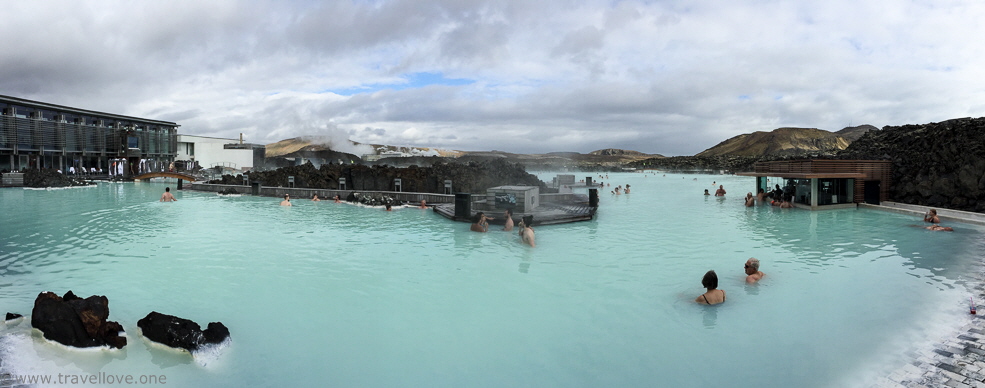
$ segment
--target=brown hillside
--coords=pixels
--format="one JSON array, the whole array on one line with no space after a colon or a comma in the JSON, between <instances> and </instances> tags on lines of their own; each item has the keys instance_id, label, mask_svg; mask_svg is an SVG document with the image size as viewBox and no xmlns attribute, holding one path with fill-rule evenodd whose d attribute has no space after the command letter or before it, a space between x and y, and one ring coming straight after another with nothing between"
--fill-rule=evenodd
<instances>
[{"instance_id":1,"label":"brown hillside","mask_svg":"<svg viewBox=\"0 0 985 388\"><path fill-rule=\"evenodd\" d=\"M266 144L266 157L276 157L299 151L300 150L305 147L311 145L310 141L299 138L292 138L283 140L270 144Z\"/></svg>"},{"instance_id":2,"label":"brown hillside","mask_svg":"<svg viewBox=\"0 0 985 388\"><path fill-rule=\"evenodd\" d=\"M832 153L847 148L849 141L831 132L814 128L779 128L769 132L759 131L749 134L738 135L700 153L694 156L720 156L724 155L760 157L770 155L792 155L806 153Z\"/></svg>"}]
</instances>

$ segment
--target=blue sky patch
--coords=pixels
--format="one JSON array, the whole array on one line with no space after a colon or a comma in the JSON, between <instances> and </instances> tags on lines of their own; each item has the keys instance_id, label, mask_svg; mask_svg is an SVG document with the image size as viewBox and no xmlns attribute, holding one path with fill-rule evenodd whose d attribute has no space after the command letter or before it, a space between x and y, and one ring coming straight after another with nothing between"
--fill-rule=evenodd
<instances>
[{"instance_id":1,"label":"blue sky patch","mask_svg":"<svg viewBox=\"0 0 985 388\"><path fill-rule=\"evenodd\" d=\"M432 72L419 72L415 73L406 74L401 77L406 82L401 82L385 84L370 84L344 89L327 91L340 95L348 96L365 93L371 93L382 90L402 90L419 88L434 85L455 86L473 84L475 80L465 79L461 79L445 78L442 73Z\"/></svg>"}]
</instances>

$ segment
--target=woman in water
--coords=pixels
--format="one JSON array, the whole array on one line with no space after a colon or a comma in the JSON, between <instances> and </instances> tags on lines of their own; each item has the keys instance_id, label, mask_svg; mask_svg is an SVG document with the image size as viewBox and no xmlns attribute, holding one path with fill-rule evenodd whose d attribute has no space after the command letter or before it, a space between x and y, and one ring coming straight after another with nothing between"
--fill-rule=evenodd
<instances>
[{"instance_id":1,"label":"woman in water","mask_svg":"<svg viewBox=\"0 0 985 388\"><path fill-rule=\"evenodd\" d=\"M717 290L718 282L718 278L716 273L712 270L709 270L704 276L702 280L702 284L708 291L695 299L696 303L712 305L722 303L725 301L726 297L725 290Z\"/></svg>"}]
</instances>

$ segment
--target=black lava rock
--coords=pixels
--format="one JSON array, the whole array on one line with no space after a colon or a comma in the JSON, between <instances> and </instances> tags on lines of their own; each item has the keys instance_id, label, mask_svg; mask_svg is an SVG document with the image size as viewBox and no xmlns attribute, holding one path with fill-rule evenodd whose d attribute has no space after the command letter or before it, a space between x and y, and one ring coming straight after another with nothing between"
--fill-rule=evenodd
<instances>
[{"instance_id":1,"label":"black lava rock","mask_svg":"<svg viewBox=\"0 0 985 388\"><path fill-rule=\"evenodd\" d=\"M153 341L172 347L185 349L191 351L198 349L201 345L219 343L230 337L228 329L220 322L209 323L207 329L203 331L198 324L190 320L156 312L151 312L145 317L139 320L137 324L141 329L144 336Z\"/></svg>"},{"instance_id":2,"label":"black lava rock","mask_svg":"<svg viewBox=\"0 0 985 388\"><path fill-rule=\"evenodd\" d=\"M119 323L107 320L109 315L108 300L105 296L93 296L83 299L68 291L62 298L51 292L40 293L36 299L31 318L31 325L41 331L45 338L68 346L81 347L87 347L110 346L116 348L122 348L127 345L126 338L119 334L124 330Z\"/></svg>"}]
</instances>

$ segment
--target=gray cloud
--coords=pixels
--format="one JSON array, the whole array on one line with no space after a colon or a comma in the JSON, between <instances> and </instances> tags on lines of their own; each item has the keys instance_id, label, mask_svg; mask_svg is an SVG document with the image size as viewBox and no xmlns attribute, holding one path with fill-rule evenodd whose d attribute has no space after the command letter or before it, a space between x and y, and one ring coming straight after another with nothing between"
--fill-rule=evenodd
<instances>
[{"instance_id":1,"label":"gray cloud","mask_svg":"<svg viewBox=\"0 0 985 388\"><path fill-rule=\"evenodd\" d=\"M985 102L985 71L980 68L983 52L974 38L983 35L984 6L975 1L923 4L898 1L797 3L728 2L711 4L698 2L428 1L399 0L362 2L185 1L165 2L23 2L6 4L0 43L0 93L83 108L180 122L182 133L235 138L242 131L250 142L271 142L295 136L349 137L360 142L519 152L580 151L614 147L671 155L693 154L740 133L792 125L837 130L850 124L896 125L981 115ZM458 85L407 84L418 72L474 81ZM365 90L352 96L332 93L340 90Z\"/></svg>"}]
</instances>

